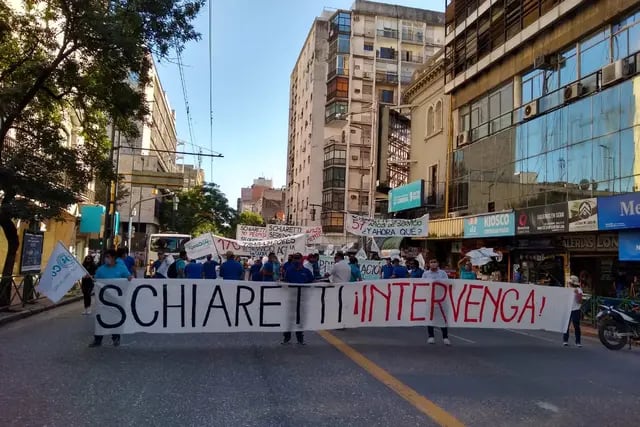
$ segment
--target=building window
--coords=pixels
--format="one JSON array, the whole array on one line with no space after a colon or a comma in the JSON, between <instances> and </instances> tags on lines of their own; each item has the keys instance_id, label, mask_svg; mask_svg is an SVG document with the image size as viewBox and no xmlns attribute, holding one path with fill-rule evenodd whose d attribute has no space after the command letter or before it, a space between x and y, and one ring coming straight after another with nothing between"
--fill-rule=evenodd
<instances>
[{"instance_id":1,"label":"building window","mask_svg":"<svg viewBox=\"0 0 640 427\"><path fill-rule=\"evenodd\" d=\"M349 84L348 79L343 77L337 77L329 82L327 85L327 99L330 100L337 97L340 98L348 98L348 94Z\"/></svg>"},{"instance_id":2,"label":"building window","mask_svg":"<svg viewBox=\"0 0 640 427\"><path fill-rule=\"evenodd\" d=\"M338 36L337 43L337 52L340 53L349 53L350 51L350 35L341 34Z\"/></svg>"},{"instance_id":3,"label":"building window","mask_svg":"<svg viewBox=\"0 0 640 427\"><path fill-rule=\"evenodd\" d=\"M373 85L369 84L363 84L362 89L362 94L365 95L372 95L373 91Z\"/></svg>"},{"instance_id":4,"label":"building window","mask_svg":"<svg viewBox=\"0 0 640 427\"><path fill-rule=\"evenodd\" d=\"M324 168L337 165L346 165L346 150L342 149L338 149L337 150L335 146L331 146L325 149L324 158Z\"/></svg>"},{"instance_id":5,"label":"building window","mask_svg":"<svg viewBox=\"0 0 640 427\"><path fill-rule=\"evenodd\" d=\"M325 110L325 121L328 122L338 119L342 119L346 114L348 110L348 106L347 102L339 101L330 103Z\"/></svg>"},{"instance_id":6,"label":"building window","mask_svg":"<svg viewBox=\"0 0 640 427\"><path fill-rule=\"evenodd\" d=\"M345 188L345 167L329 167L323 171L323 188Z\"/></svg>"},{"instance_id":7,"label":"building window","mask_svg":"<svg viewBox=\"0 0 640 427\"><path fill-rule=\"evenodd\" d=\"M371 43L365 42L364 45L364 51L373 51L374 49L374 45Z\"/></svg>"},{"instance_id":8,"label":"building window","mask_svg":"<svg viewBox=\"0 0 640 427\"><path fill-rule=\"evenodd\" d=\"M439 100L436 104L435 112L434 125L434 130L438 131L443 129L443 125L442 102Z\"/></svg>"},{"instance_id":9,"label":"building window","mask_svg":"<svg viewBox=\"0 0 640 427\"><path fill-rule=\"evenodd\" d=\"M431 105L428 109L427 116L427 136L433 135L434 131L434 110L432 106Z\"/></svg>"},{"instance_id":10,"label":"building window","mask_svg":"<svg viewBox=\"0 0 640 427\"><path fill-rule=\"evenodd\" d=\"M351 15L348 13L340 12L333 18L332 25L334 29L341 33L350 33L351 29Z\"/></svg>"},{"instance_id":11,"label":"building window","mask_svg":"<svg viewBox=\"0 0 640 427\"><path fill-rule=\"evenodd\" d=\"M510 83L485 95L468 105L460 108L459 113L459 124L460 131L464 131L471 130L471 140L477 140L511 126L512 122L513 98L513 84Z\"/></svg>"},{"instance_id":12,"label":"building window","mask_svg":"<svg viewBox=\"0 0 640 427\"><path fill-rule=\"evenodd\" d=\"M394 91L392 90L386 90L384 89L380 91L380 101L384 103L390 103L390 104L394 103Z\"/></svg>"},{"instance_id":13,"label":"building window","mask_svg":"<svg viewBox=\"0 0 640 427\"><path fill-rule=\"evenodd\" d=\"M395 49L391 48L381 47L379 51L377 56L381 59L387 59L392 60L396 59L396 53Z\"/></svg>"},{"instance_id":14,"label":"building window","mask_svg":"<svg viewBox=\"0 0 640 427\"><path fill-rule=\"evenodd\" d=\"M324 211L340 211L344 210L344 191L339 191L334 190L330 191L323 191L323 198L322 207Z\"/></svg>"},{"instance_id":15,"label":"building window","mask_svg":"<svg viewBox=\"0 0 640 427\"><path fill-rule=\"evenodd\" d=\"M344 214L341 212L322 212L321 218L321 222L322 228L324 233L342 233L344 224ZM343 210L344 206L343 207L341 210Z\"/></svg>"}]
</instances>

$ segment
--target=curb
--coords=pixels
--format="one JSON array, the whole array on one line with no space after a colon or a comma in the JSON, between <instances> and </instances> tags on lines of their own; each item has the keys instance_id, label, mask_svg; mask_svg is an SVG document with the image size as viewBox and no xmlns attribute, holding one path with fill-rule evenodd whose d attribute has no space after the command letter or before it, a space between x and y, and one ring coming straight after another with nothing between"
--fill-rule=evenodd
<instances>
[{"instance_id":1,"label":"curb","mask_svg":"<svg viewBox=\"0 0 640 427\"><path fill-rule=\"evenodd\" d=\"M0 317L0 326L22 319L62 306L78 301L82 301L83 297L82 295L67 298L55 304L48 305L30 309L26 308L23 310L4 317Z\"/></svg>"}]
</instances>

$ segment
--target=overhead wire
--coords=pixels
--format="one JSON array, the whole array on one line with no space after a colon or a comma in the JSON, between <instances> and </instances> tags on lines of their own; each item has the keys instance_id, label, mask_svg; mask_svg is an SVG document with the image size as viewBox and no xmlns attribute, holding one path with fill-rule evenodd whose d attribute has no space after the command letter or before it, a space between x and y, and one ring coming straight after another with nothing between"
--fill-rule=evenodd
<instances>
[{"instance_id":1,"label":"overhead wire","mask_svg":"<svg viewBox=\"0 0 640 427\"><path fill-rule=\"evenodd\" d=\"M208 33L209 55L209 124L210 138L209 136L210 151L213 152L213 86L213 18L214 0L209 0ZM210 181L213 182L213 157L210 160Z\"/></svg>"}]
</instances>

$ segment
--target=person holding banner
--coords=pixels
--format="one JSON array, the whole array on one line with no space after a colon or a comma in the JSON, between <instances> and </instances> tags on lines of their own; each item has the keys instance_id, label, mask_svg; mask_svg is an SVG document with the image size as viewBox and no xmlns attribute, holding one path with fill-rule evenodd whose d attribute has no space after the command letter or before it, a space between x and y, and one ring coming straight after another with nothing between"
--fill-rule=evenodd
<instances>
[{"instance_id":1,"label":"person holding banner","mask_svg":"<svg viewBox=\"0 0 640 427\"><path fill-rule=\"evenodd\" d=\"M406 266L402 265L400 265L400 260L397 258L395 258L392 263L393 267L393 272L391 278L408 278L409 276L409 272Z\"/></svg>"},{"instance_id":2,"label":"person holding banner","mask_svg":"<svg viewBox=\"0 0 640 427\"><path fill-rule=\"evenodd\" d=\"M92 255L87 255L84 260L82 264L88 274L83 277L81 283L81 288L83 296L84 304L84 310L81 314L86 315L91 314L91 296L94 286L94 281L93 276L95 275L97 268L96 264Z\"/></svg>"},{"instance_id":3,"label":"person holding banner","mask_svg":"<svg viewBox=\"0 0 640 427\"><path fill-rule=\"evenodd\" d=\"M411 266L410 272L410 278L422 278L423 274L424 274L424 270L420 268L419 263L417 260L414 259L410 261L409 265Z\"/></svg>"},{"instance_id":4,"label":"person holding banner","mask_svg":"<svg viewBox=\"0 0 640 427\"><path fill-rule=\"evenodd\" d=\"M394 268L391 261L391 258L386 258L386 263L381 268L381 279L391 279L393 274L393 270Z\"/></svg>"},{"instance_id":5,"label":"person holding banner","mask_svg":"<svg viewBox=\"0 0 640 427\"><path fill-rule=\"evenodd\" d=\"M221 265L220 270L220 275L223 280L243 280L244 274L244 268L240 262L236 260L233 252L229 251L226 254L226 261Z\"/></svg>"},{"instance_id":6,"label":"person holding banner","mask_svg":"<svg viewBox=\"0 0 640 427\"><path fill-rule=\"evenodd\" d=\"M268 253L268 262L264 263L260 271L262 276L262 280L268 282L274 282L279 280L280 265L276 256L274 252Z\"/></svg>"},{"instance_id":7,"label":"person holding banner","mask_svg":"<svg viewBox=\"0 0 640 427\"><path fill-rule=\"evenodd\" d=\"M292 259L287 269L286 276L286 281L289 283L297 283L295 284L309 283L313 282L313 274L306 268L302 264L302 254L297 253L292 256ZM304 336L304 331L296 331L296 338L299 345L305 345ZM283 333L283 338L282 345L288 345L291 339L291 332L289 331Z\"/></svg>"},{"instance_id":8,"label":"person holding banner","mask_svg":"<svg viewBox=\"0 0 640 427\"><path fill-rule=\"evenodd\" d=\"M448 280L448 276L446 272L440 269L439 268L439 263L437 259L431 259L429 262L429 269L423 273L422 277L427 279L431 281ZM435 335L433 326L427 326L428 338L428 344L435 344ZM448 327L443 327L441 328L443 339L444 345L451 345L450 341L448 338Z\"/></svg>"},{"instance_id":9,"label":"person holding banner","mask_svg":"<svg viewBox=\"0 0 640 427\"><path fill-rule=\"evenodd\" d=\"M104 264L98 268L95 274L95 279L108 279L127 278L130 282L133 277L123 262L117 262L117 253L115 249L110 249L106 251L104 259ZM94 340L88 347L98 347L102 345L103 335L94 335ZM112 337L113 345L117 348L120 344L120 334L113 334Z\"/></svg>"}]
</instances>

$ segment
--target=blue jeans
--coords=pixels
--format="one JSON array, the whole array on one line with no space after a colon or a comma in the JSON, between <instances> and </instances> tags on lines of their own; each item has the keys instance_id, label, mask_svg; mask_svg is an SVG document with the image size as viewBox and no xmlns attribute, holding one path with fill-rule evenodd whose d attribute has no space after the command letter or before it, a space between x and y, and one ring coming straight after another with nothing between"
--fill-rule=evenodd
<instances>
[{"instance_id":1,"label":"blue jeans","mask_svg":"<svg viewBox=\"0 0 640 427\"><path fill-rule=\"evenodd\" d=\"M571 323L573 323L575 336L575 340L576 344L581 344L581 331L580 327L581 309L571 311L570 321L567 328L567 332L563 335L563 341L568 343L569 337L569 331Z\"/></svg>"}]
</instances>

